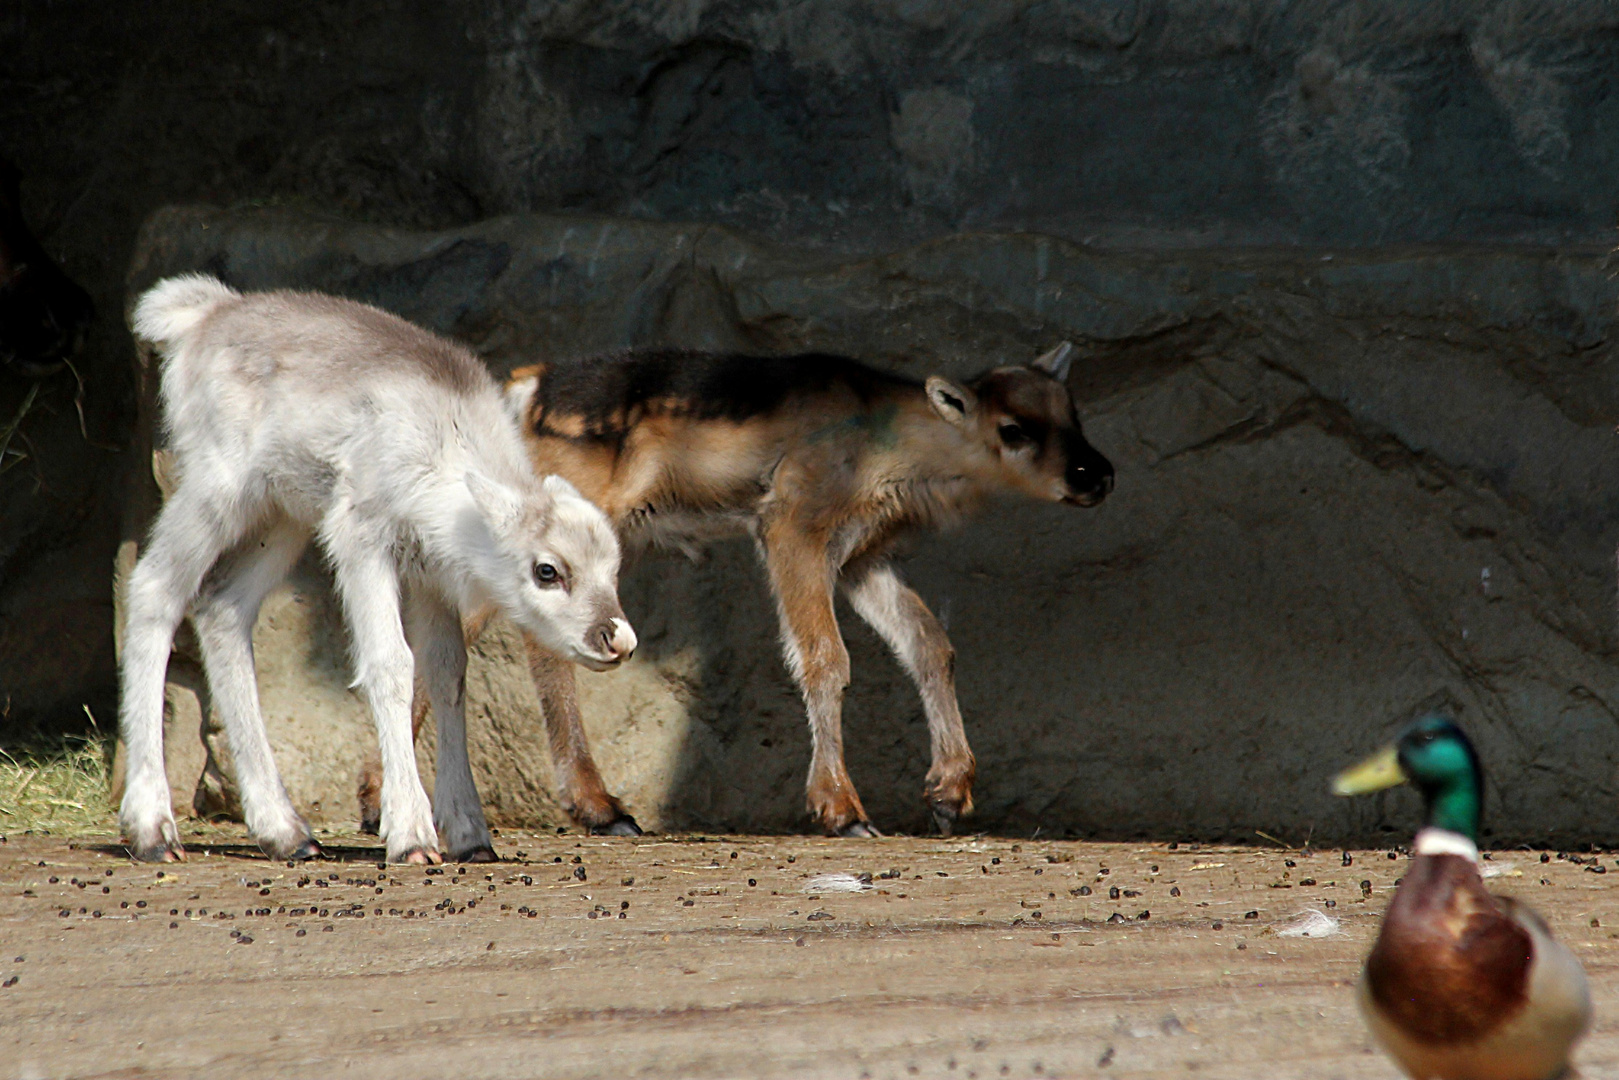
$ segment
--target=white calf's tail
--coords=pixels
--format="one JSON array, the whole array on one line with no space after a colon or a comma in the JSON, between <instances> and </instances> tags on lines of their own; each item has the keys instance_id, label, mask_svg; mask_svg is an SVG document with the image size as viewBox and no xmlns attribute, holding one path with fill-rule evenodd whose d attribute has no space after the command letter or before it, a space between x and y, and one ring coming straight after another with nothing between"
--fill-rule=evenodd
<instances>
[{"instance_id":1,"label":"white calf's tail","mask_svg":"<svg viewBox=\"0 0 1619 1080\"><path fill-rule=\"evenodd\" d=\"M133 327L137 337L160 346L174 345L220 303L239 297L238 293L214 277L198 273L190 273L164 279L143 294L134 310Z\"/></svg>"}]
</instances>

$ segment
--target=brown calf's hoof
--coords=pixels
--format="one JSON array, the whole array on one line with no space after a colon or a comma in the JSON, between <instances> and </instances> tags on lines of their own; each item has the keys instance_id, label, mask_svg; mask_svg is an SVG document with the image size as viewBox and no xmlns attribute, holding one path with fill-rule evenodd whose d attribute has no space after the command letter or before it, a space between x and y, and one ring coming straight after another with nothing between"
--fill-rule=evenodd
<instances>
[{"instance_id":1,"label":"brown calf's hoof","mask_svg":"<svg viewBox=\"0 0 1619 1080\"><path fill-rule=\"evenodd\" d=\"M868 820L857 820L837 831L836 835L846 838L880 838L884 835Z\"/></svg>"},{"instance_id":2,"label":"brown calf's hoof","mask_svg":"<svg viewBox=\"0 0 1619 1080\"><path fill-rule=\"evenodd\" d=\"M971 794L973 772L970 762L968 768L956 774L952 780L945 782L930 780L924 787L923 796L934 823L943 836L952 836L960 819L970 814L973 809Z\"/></svg>"},{"instance_id":3,"label":"brown calf's hoof","mask_svg":"<svg viewBox=\"0 0 1619 1080\"><path fill-rule=\"evenodd\" d=\"M929 808L933 822L941 835L947 837L952 836L960 814L955 806L941 803L930 803Z\"/></svg>"},{"instance_id":4,"label":"brown calf's hoof","mask_svg":"<svg viewBox=\"0 0 1619 1080\"><path fill-rule=\"evenodd\" d=\"M604 825L591 826L588 830L590 835L635 837L643 835L643 831L633 817L627 814L621 814L616 819Z\"/></svg>"},{"instance_id":5,"label":"brown calf's hoof","mask_svg":"<svg viewBox=\"0 0 1619 1080\"><path fill-rule=\"evenodd\" d=\"M359 827L361 834L376 835L380 833L382 779L380 762L373 761L362 769L358 779L357 798L359 813Z\"/></svg>"},{"instance_id":6,"label":"brown calf's hoof","mask_svg":"<svg viewBox=\"0 0 1619 1080\"><path fill-rule=\"evenodd\" d=\"M489 845L480 845L465 852L456 854L451 856L451 861L467 864L474 863L495 863L501 861L496 852Z\"/></svg>"}]
</instances>

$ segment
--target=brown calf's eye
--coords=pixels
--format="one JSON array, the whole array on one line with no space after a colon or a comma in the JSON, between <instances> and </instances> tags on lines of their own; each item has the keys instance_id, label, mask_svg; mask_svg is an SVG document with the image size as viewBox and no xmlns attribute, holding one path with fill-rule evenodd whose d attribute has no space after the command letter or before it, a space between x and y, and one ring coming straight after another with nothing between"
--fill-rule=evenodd
<instances>
[{"instance_id":1,"label":"brown calf's eye","mask_svg":"<svg viewBox=\"0 0 1619 1080\"><path fill-rule=\"evenodd\" d=\"M1029 444L1032 440L1028 434L1020 425L1010 422L999 424L998 433L1003 444L1012 449L1017 449Z\"/></svg>"},{"instance_id":2,"label":"brown calf's eye","mask_svg":"<svg viewBox=\"0 0 1619 1080\"><path fill-rule=\"evenodd\" d=\"M560 579L560 575L556 567L548 563L537 563L534 568L534 576L537 583L542 586L555 585Z\"/></svg>"}]
</instances>

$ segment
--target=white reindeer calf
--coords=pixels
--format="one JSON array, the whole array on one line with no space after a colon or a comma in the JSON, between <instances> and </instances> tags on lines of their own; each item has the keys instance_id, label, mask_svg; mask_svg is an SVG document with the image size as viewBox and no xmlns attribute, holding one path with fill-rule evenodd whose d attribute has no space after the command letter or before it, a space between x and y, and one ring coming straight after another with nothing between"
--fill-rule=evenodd
<instances>
[{"instance_id":1,"label":"white reindeer calf","mask_svg":"<svg viewBox=\"0 0 1619 1080\"><path fill-rule=\"evenodd\" d=\"M314 537L330 561L352 641L356 685L366 694L376 725L383 767L380 828L390 862L440 862L435 828L453 859L494 858L465 748L463 613L493 605L561 655L598 670L627 659L637 642L616 598L619 545L604 515L559 477L537 478L492 377L469 351L379 310L327 296L288 292L239 294L213 278L188 274L158 283L135 306L134 331L164 356L160 393L174 466L174 485L127 584L120 718L129 759L120 822L133 855L148 862L183 859L164 774L161 718L165 669L177 623L189 613L197 632L210 688L227 731L250 833L265 851L281 859L320 854L307 825L293 808L274 765L258 703L251 636L260 606ZM438 719L439 753L435 800L431 809L415 768L411 726L413 655Z\"/></svg>"}]
</instances>

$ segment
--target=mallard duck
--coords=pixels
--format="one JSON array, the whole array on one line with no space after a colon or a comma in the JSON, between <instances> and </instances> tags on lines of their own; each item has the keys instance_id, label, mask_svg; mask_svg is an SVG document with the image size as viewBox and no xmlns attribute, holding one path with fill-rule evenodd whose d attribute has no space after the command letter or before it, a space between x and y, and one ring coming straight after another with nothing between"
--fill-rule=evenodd
<instances>
[{"instance_id":1,"label":"mallard duck","mask_svg":"<svg viewBox=\"0 0 1619 1080\"><path fill-rule=\"evenodd\" d=\"M1487 892L1480 877L1477 838L1483 794L1483 776L1475 750L1463 731L1444 717L1429 717L1410 726L1392 747L1337 777L1332 788L1339 796L1369 793L1410 781L1423 793L1427 824L1415 837L1415 855L1389 906L1359 986L1360 1006L1375 1039L1413 1080L1548 1080L1568 1074L1571 1048L1589 1026L1592 1008L1582 966L1528 906Z\"/></svg>"}]
</instances>

